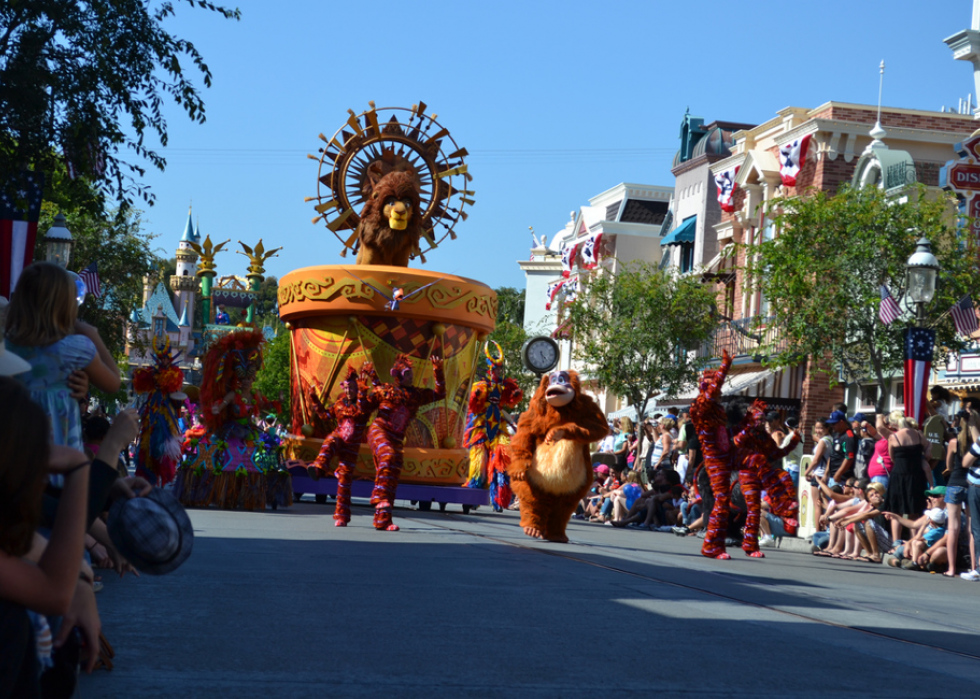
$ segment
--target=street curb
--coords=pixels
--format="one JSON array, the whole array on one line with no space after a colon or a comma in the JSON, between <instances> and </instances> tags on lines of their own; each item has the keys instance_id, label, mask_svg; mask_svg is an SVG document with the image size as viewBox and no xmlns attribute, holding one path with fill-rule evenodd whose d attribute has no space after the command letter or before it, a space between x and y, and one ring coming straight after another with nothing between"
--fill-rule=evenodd
<instances>
[{"instance_id":1,"label":"street curb","mask_svg":"<svg viewBox=\"0 0 980 699\"><path fill-rule=\"evenodd\" d=\"M811 553L811 543L804 539L796 537L778 537L776 540L776 547L777 549L803 553Z\"/></svg>"}]
</instances>

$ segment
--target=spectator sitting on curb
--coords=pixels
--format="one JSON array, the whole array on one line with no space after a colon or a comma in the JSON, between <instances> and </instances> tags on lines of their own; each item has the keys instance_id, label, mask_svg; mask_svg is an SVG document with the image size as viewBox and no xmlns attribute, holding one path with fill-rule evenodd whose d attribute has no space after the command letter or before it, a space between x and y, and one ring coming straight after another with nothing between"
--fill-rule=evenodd
<instances>
[{"instance_id":1,"label":"spectator sitting on curb","mask_svg":"<svg viewBox=\"0 0 980 699\"><path fill-rule=\"evenodd\" d=\"M610 471L609 467L600 463L595 463L593 471L594 482L586 498L580 503L578 509L581 510L572 516L577 519L588 519L599 514L599 510L602 500L601 489L605 480L609 477Z\"/></svg>"},{"instance_id":2,"label":"spectator sitting on curb","mask_svg":"<svg viewBox=\"0 0 980 699\"><path fill-rule=\"evenodd\" d=\"M887 529L874 519L881 517L885 494L885 487L878 483L870 483L862 478L857 487L865 493L867 505L858 513L842 521L845 527L853 527L853 532L861 548L868 553L868 556L856 556L855 559L867 562L881 563L883 551L888 551L892 545L890 535Z\"/></svg>"},{"instance_id":3,"label":"spectator sitting on curb","mask_svg":"<svg viewBox=\"0 0 980 699\"><path fill-rule=\"evenodd\" d=\"M946 513L944 506L945 486L939 486L926 491L927 507L923 515L914 521L888 512L884 513L885 518L894 523L897 519L901 526L906 527L914 534L905 544L903 552L905 560L900 564L903 569L921 570L930 564L946 564L945 542L946 538Z\"/></svg>"}]
</instances>

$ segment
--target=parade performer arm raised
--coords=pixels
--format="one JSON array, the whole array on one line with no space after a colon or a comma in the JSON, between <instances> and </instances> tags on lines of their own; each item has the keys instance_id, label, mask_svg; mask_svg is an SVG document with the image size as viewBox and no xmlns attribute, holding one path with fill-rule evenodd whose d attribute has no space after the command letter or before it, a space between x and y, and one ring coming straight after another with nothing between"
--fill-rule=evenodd
<instances>
[{"instance_id":1,"label":"parade performer arm raised","mask_svg":"<svg viewBox=\"0 0 980 699\"><path fill-rule=\"evenodd\" d=\"M403 443L405 432L421 406L444 398L446 394L442 360L435 356L431 357L435 381L435 390L413 387L414 373L410 359L407 355L399 354L389 374L396 380L394 384L381 383L374 372L370 372L378 397L378 413L368 430L368 442L373 452L376 471L375 487L372 494L371 503L375 505L374 527L379 530L398 531L398 526L392 523L392 509L403 461Z\"/></svg>"},{"instance_id":2,"label":"parade performer arm raised","mask_svg":"<svg viewBox=\"0 0 980 699\"><path fill-rule=\"evenodd\" d=\"M508 468L512 487L520 502L521 525L528 536L564 543L568 541L565 530L576 505L587 493L591 484L592 471L589 443L601 440L608 432L607 422L597 404L582 392L578 374L573 371L556 371L542 379L530 403L529 410L522 415L510 446L511 462Z\"/></svg>"}]
</instances>

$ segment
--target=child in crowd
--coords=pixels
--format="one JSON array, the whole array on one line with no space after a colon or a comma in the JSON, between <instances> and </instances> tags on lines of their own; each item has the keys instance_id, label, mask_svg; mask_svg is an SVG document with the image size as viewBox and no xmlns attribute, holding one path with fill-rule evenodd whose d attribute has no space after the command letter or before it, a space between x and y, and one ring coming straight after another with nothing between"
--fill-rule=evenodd
<instances>
[{"instance_id":1,"label":"child in crowd","mask_svg":"<svg viewBox=\"0 0 980 699\"><path fill-rule=\"evenodd\" d=\"M68 272L53 263L37 262L24 269L11 298L7 314L5 331L8 350L26 360L31 366L31 371L17 376L30 390L31 398L43 408L49 419L53 444L66 446L79 450L83 449L81 414L77 401L73 399L67 381L73 371L84 370L92 384L111 394L120 388L120 373L112 357L95 328L77 319L78 305L74 280Z\"/></svg>"}]
</instances>

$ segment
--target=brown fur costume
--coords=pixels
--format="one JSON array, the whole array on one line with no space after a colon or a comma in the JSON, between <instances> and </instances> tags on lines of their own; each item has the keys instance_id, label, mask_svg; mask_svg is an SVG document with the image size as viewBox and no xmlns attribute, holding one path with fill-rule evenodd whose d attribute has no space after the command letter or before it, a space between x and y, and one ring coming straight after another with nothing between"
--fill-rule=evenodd
<instances>
[{"instance_id":1,"label":"brown fur costume","mask_svg":"<svg viewBox=\"0 0 980 699\"><path fill-rule=\"evenodd\" d=\"M554 407L546 401L545 395L550 383L550 376L545 375L531 400L528 411L522 414L510 446L511 462L508 468L512 487L520 502L521 526L539 531L542 538L552 541L567 542L566 526L578 503L588 492L593 480L589 443L600 440L608 434L608 427L605 417L593 399L582 393L578 374L570 370L569 377L576 396L571 402L561 407ZM559 428L563 432L562 438L549 444L545 438Z\"/></svg>"},{"instance_id":2,"label":"brown fur costume","mask_svg":"<svg viewBox=\"0 0 980 699\"><path fill-rule=\"evenodd\" d=\"M381 178L373 188L370 199L361 212L357 235L360 247L356 261L357 265L387 265L407 267L411 254L417 247L421 237L422 212L420 208L419 186L414 172L401 170L388 173ZM399 199L408 198L412 203L411 217L405 230L393 230L384 212L385 201L393 196Z\"/></svg>"}]
</instances>

